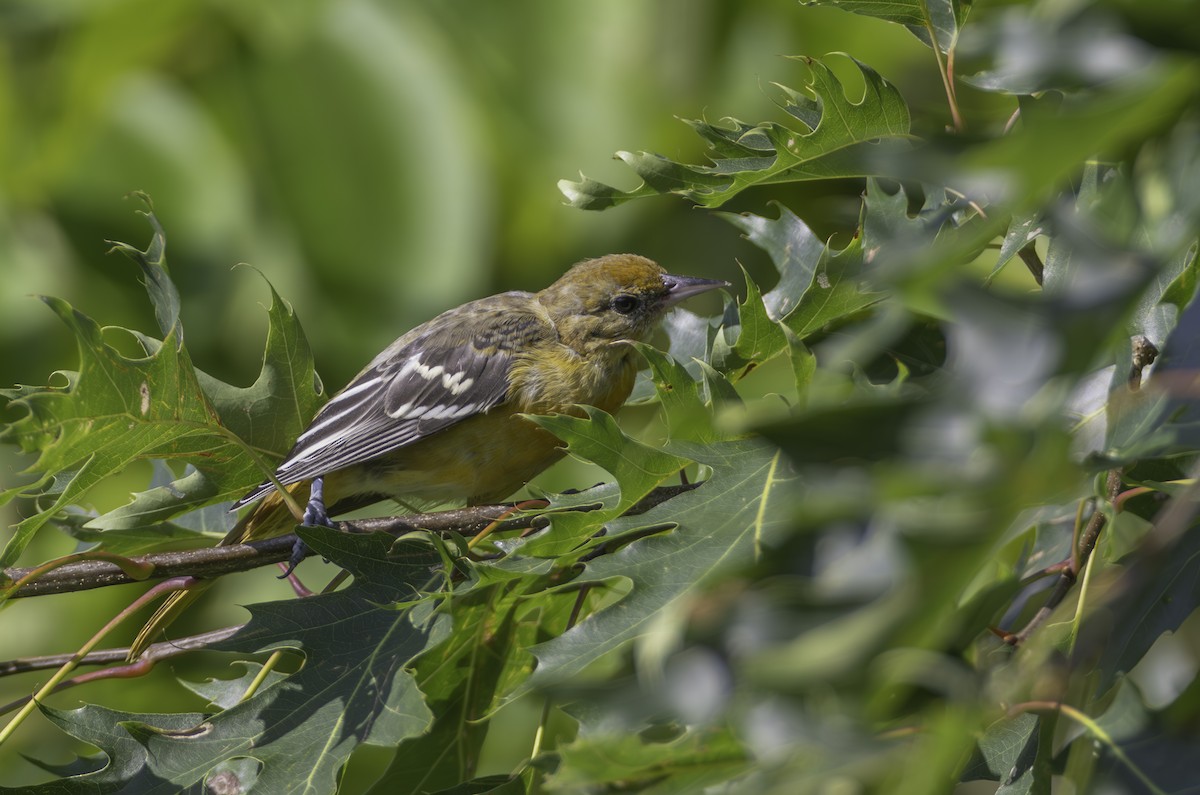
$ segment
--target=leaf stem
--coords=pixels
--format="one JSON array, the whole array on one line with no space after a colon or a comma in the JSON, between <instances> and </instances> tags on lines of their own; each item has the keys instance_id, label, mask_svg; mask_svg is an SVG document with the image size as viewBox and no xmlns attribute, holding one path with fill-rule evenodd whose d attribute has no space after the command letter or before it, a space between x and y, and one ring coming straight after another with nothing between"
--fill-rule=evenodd
<instances>
[{"instance_id":1,"label":"leaf stem","mask_svg":"<svg viewBox=\"0 0 1200 795\"><path fill-rule=\"evenodd\" d=\"M1095 568L1095 556L1089 556L1083 569L1083 577L1079 589L1079 594L1073 619L1068 646L1069 650L1074 651L1076 643L1082 624L1085 608L1087 604L1090 584L1092 575Z\"/></svg>"},{"instance_id":2,"label":"leaf stem","mask_svg":"<svg viewBox=\"0 0 1200 795\"><path fill-rule=\"evenodd\" d=\"M239 624L189 636L153 643L139 659L139 663L149 658L155 661L171 657L192 650L204 648L228 638L244 626ZM59 667L71 658L71 653L18 658L0 663L0 676L8 676ZM124 661L128 657L129 647L104 649L90 652L76 663L77 667L84 665L102 665ZM0 707L0 715L9 710Z\"/></svg>"},{"instance_id":3,"label":"leaf stem","mask_svg":"<svg viewBox=\"0 0 1200 795\"><path fill-rule=\"evenodd\" d=\"M1147 789L1153 795L1166 795L1124 752L1119 745L1099 723L1082 711L1065 703L1046 701L1032 701L1015 705L1009 710L1010 714L1029 712L1047 712L1065 715L1080 724L1097 740L1106 746L1111 752Z\"/></svg>"},{"instance_id":4,"label":"leaf stem","mask_svg":"<svg viewBox=\"0 0 1200 795\"><path fill-rule=\"evenodd\" d=\"M965 131L966 125L958 106L953 74L954 66L954 46L949 47L944 60L938 37L926 8L925 17L925 27L930 39L931 45L947 98L955 132L960 133Z\"/></svg>"},{"instance_id":5,"label":"leaf stem","mask_svg":"<svg viewBox=\"0 0 1200 795\"><path fill-rule=\"evenodd\" d=\"M255 694L265 681L269 674L276 667L283 657L284 651L281 649L275 650L262 666L260 670L253 680L247 687L245 691L239 699L239 703L247 701Z\"/></svg>"}]
</instances>

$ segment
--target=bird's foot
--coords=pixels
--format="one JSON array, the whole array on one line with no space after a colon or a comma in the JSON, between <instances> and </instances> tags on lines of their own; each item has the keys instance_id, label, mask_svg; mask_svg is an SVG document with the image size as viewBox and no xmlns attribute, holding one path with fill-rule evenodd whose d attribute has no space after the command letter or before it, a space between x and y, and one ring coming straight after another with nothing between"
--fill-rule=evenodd
<instances>
[{"instance_id":1,"label":"bird's foot","mask_svg":"<svg viewBox=\"0 0 1200 795\"><path fill-rule=\"evenodd\" d=\"M323 495L323 477L317 477L312 482L310 489L310 497L305 509L301 525L308 527L332 527L325 505ZM301 538L297 538L288 560L286 569L279 579L285 579L290 577L295 568L308 554L310 550Z\"/></svg>"}]
</instances>

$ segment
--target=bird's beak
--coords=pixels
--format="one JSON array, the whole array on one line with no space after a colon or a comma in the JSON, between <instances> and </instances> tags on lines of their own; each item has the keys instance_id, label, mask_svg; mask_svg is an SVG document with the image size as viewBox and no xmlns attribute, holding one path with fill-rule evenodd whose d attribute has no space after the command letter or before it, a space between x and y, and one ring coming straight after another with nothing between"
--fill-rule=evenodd
<instances>
[{"instance_id":1,"label":"bird's beak","mask_svg":"<svg viewBox=\"0 0 1200 795\"><path fill-rule=\"evenodd\" d=\"M665 300L665 306L672 306L692 296L715 289L731 286L729 282L722 280L718 280L665 274L661 277L668 290Z\"/></svg>"}]
</instances>

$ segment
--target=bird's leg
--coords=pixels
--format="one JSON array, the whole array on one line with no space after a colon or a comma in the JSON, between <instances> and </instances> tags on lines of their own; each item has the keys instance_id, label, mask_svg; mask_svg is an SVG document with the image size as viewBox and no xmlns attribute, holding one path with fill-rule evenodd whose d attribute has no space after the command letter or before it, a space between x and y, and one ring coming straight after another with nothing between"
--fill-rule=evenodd
<instances>
[{"instance_id":1,"label":"bird's leg","mask_svg":"<svg viewBox=\"0 0 1200 795\"><path fill-rule=\"evenodd\" d=\"M319 476L312 480L310 488L310 497L305 509L302 521L303 526L314 527L319 526L332 527L325 505L323 493L323 477ZM296 567L308 554L308 546L298 537L287 562L287 568L278 579L284 579L290 576Z\"/></svg>"},{"instance_id":2,"label":"bird's leg","mask_svg":"<svg viewBox=\"0 0 1200 795\"><path fill-rule=\"evenodd\" d=\"M310 496L303 517L302 525L313 527L319 526L332 527L326 510L323 493L323 476L318 476L312 480L310 488Z\"/></svg>"}]
</instances>

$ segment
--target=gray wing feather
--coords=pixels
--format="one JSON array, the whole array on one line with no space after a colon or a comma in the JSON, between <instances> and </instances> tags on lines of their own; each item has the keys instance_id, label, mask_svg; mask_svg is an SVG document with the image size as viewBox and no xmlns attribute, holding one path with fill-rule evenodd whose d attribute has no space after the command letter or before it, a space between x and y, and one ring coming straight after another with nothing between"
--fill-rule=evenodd
<instances>
[{"instance_id":1,"label":"gray wing feather","mask_svg":"<svg viewBox=\"0 0 1200 795\"><path fill-rule=\"evenodd\" d=\"M390 453L503 403L507 397L513 348L549 331L536 315L516 310L514 300L525 296L512 292L473 303L472 326L464 324L465 313L447 313L399 338L321 409L276 471L276 478L286 486ZM266 495L275 485L267 480L236 503L234 510ZM481 314L493 316L482 332L477 331ZM499 342L495 333L497 322L508 329Z\"/></svg>"}]
</instances>

